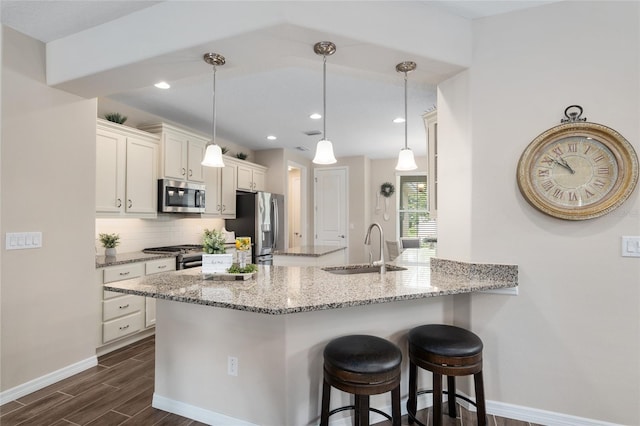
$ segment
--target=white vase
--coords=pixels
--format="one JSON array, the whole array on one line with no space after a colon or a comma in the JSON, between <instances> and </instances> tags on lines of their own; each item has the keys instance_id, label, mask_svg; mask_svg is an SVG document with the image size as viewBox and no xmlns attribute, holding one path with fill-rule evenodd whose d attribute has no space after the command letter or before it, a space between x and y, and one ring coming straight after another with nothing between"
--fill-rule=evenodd
<instances>
[{"instance_id":1,"label":"white vase","mask_svg":"<svg viewBox=\"0 0 640 426\"><path fill-rule=\"evenodd\" d=\"M115 257L116 255L116 248L105 248L105 256L112 257L112 256Z\"/></svg>"}]
</instances>

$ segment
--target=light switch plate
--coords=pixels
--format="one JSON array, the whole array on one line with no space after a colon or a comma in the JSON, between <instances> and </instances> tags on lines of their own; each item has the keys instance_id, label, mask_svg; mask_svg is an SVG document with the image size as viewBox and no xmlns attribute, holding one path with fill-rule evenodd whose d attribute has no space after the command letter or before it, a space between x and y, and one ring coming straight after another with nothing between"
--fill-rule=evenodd
<instances>
[{"instance_id":1,"label":"light switch plate","mask_svg":"<svg viewBox=\"0 0 640 426\"><path fill-rule=\"evenodd\" d=\"M22 232L20 233L6 233L6 250L16 250L27 249L42 248L42 232Z\"/></svg>"},{"instance_id":2,"label":"light switch plate","mask_svg":"<svg viewBox=\"0 0 640 426\"><path fill-rule=\"evenodd\" d=\"M621 251L623 257L640 257L640 236L622 236L622 240Z\"/></svg>"}]
</instances>

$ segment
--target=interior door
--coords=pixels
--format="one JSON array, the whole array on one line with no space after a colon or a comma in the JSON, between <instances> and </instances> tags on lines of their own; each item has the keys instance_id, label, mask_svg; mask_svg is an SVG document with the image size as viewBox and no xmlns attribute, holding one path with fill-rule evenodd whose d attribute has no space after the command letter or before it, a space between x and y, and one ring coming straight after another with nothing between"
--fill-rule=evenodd
<instances>
[{"instance_id":1,"label":"interior door","mask_svg":"<svg viewBox=\"0 0 640 426\"><path fill-rule=\"evenodd\" d=\"M323 168L314 170L315 240L315 245L344 246L348 246L347 223L347 168Z\"/></svg>"},{"instance_id":2,"label":"interior door","mask_svg":"<svg viewBox=\"0 0 640 426\"><path fill-rule=\"evenodd\" d=\"M289 229L289 247L297 247L301 246L302 233L301 226L301 207L302 203L301 198L301 170L297 168L291 168L288 173L289 179L289 198L288 207Z\"/></svg>"}]
</instances>

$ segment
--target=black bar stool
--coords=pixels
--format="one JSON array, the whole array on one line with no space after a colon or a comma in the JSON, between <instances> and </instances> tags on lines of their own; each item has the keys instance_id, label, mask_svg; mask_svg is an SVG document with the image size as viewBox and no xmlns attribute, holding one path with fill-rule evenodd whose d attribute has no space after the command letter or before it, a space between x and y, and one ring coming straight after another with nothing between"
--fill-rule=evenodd
<instances>
[{"instance_id":1,"label":"black bar stool","mask_svg":"<svg viewBox=\"0 0 640 426\"><path fill-rule=\"evenodd\" d=\"M394 344L384 339L378 337L365 335L349 335L332 340L324 348L324 375L322 395L321 426L327 426L329 416L335 413L351 409L355 410L355 426L369 426L369 411L374 411L392 421L393 426L401 426L400 397L400 383L402 354L400 349ZM338 389L355 395L355 405L346 406L329 411L330 403L330 395L332 386ZM392 399L392 416L369 406L370 395L385 393L390 391Z\"/></svg>"},{"instance_id":2,"label":"black bar stool","mask_svg":"<svg viewBox=\"0 0 640 426\"><path fill-rule=\"evenodd\" d=\"M447 389L449 416L456 418L456 396L476 406L478 426L486 426L486 409L484 395L482 369L482 355L483 343L477 335L467 330L455 326L434 324L415 327L410 330L408 337L410 365L409 370L409 394L407 404L409 423L415 422L420 425L425 425L416 419L417 401L417 395L433 392L433 426L442 426L442 375L447 376ZM456 393L455 376L474 375L476 402ZM417 366L433 373L433 391L417 391Z\"/></svg>"}]
</instances>

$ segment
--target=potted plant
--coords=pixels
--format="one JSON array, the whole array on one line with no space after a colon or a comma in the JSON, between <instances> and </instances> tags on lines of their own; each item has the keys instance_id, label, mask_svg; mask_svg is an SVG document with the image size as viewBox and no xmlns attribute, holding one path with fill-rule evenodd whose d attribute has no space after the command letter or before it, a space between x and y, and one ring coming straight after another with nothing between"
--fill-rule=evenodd
<instances>
[{"instance_id":1,"label":"potted plant","mask_svg":"<svg viewBox=\"0 0 640 426\"><path fill-rule=\"evenodd\" d=\"M116 247L119 243L120 238L119 234L113 233L110 234L106 233L100 233L99 236L100 241L105 249L105 256L116 256Z\"/></svg>"},{"instance_id":2,"label":"potted plant","mask_svg":"<svg viewBox=\"0 0 640 426\"><path fill-rule=\"evenodd\" d=\"M240 152L236 154L236 158L240 159L241 160L246 160L248 158L248 154L241 152Z\"/></svg>"},{"instance_id":3,"label":"potted plant","mask_svg":"<svg viewBox=\"0 0 640 426\"><path fill-rule=\"evenodd\" d=\"M116 112L117 113L109 113L104 116L106 120L117 123L118 124L124 124L128 117Z\"/></svg>"},{"instance_id":4,"label":"potted plant","mask_svg":"<svg viewBox=\"0 0 640 426\"><path fill-rule=\"evenodd\" d=\"M205 229L203 235L203 249L204 253L202 256L202 272L206 274L209 273L224 273L232 264L232 254L226 254L225 241L225 235L222 231Z\"/></svg>"}]
</instances>

